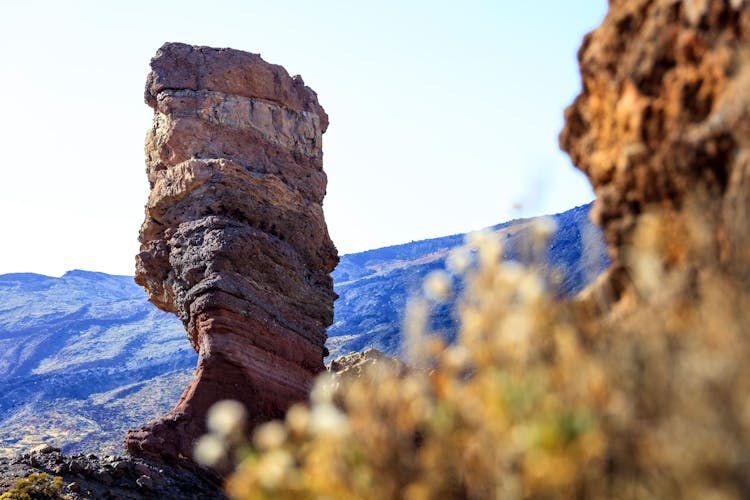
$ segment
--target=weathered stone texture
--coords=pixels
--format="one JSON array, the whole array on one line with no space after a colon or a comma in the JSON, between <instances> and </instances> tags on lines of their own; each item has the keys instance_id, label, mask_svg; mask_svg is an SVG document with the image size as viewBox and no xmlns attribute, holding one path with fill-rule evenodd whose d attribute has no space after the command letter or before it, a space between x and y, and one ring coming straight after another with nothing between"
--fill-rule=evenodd
<instances>
[{"instance_id":1,"label":"weathered stone texture","mask_svg":"<svg viewBox=\"0 0 750 500\"><path fill-rule=\"evenodd\" d=\"M651 206L679 215L689 197L700 197L705 225L715 231L715 255L727 265L739 261L750 262L750 234L744 226L750 213L750 19L750 8L744 0L611 0L608 14L599 28L587 35L579 52L583 90L565 114L566 124L560 136L561 146L591 181L596 194L592 217L603 228L615 270L622 261L624 248L631 244L637 217Z\"/></svg>"},{"instance_id":2,"label":"weathered stone texture","mask_svg":"<svg viewBox=\"0 0 750 500\"><path fill-rule=\"evenodd\" d=\"M337 252L329 237L322 208L327 182L323 171L321 137L329 121L314 92L297 77L290 77L282 67L266 63L257 55L239 51L167 43L153 57L145 94L147 103L154 109L154 122L146 140L146 165L151 188L140 236L141 250L136 260L136 281L147 289L154 305L178 315L185 325L191 343L200 356L195 378L172 411L145 427L128 433L124 445L127 453L169 460L191 459L193 441L205 432L205 412L215 401L230 398L243 402L249 410L251 425L280 416L292 402L305 399L314 375L323 370L325 328L332 322L334 294L330 273L338 262Z\"/></svg>"}]
</instances>

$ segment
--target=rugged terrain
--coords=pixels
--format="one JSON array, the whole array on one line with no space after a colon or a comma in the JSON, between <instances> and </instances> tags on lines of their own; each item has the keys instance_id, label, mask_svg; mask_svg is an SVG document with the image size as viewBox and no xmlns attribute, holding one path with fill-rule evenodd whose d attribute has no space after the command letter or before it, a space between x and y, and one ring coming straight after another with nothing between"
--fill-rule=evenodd
<instances>
[{"instance_id":1,"label":"rugged terrain","mask_svg":"<svg viewBox=\"0 0 750 500\"><path fill-rule=\"evenodd\" d=\"M567 112L561 143L592 182L598 196L593 216L603 229L614 265L599 285L614 292L612 303L599 303L595 314L586 306L591 290L564 304L542 298L537 287L519 291L512 280L498 279L512 267L498 262L496 252L488 251L489 274L477 274L475 284L488 298L475 303L473 333L466 343L438 352L433 376L401 382L391 375L357 378L367 360L352 355L353 386L320 394L309 414L329 416L327 426L302 426L313 432L300 442L293 418L264 452L249 458L234 479L237 497L255 498L273 488L282 493L294 481L295 491L360 493L375 491L393 497L481 498L502 495L535 498L746 498L748 490L748 339L748 171L748 42L750 38L750 14L744 1L613 0L603 25L585 39L580 55L583 91ZM368 279L388 275L395 280L405 261L432 270L448 251L434 243L412 250L396 247L384 250L393 259L389 265L370 253L343 270L342 286L367 286ZM548 256L530 255L541 264L548 283L561 296L579 289L575 271L560 275L552 267L555 241ZM574 224L562 224L587 255L604 267L602 246ZM504 234L509 255L526 260L528 239L514 233L531 227L523 223L497 230ZM271 487L264 473L282 448L287 455ZM380 326L365 319L365 327L382 334ZM337 413L333 400L349 415ZM582 253L561 251L572 258Z\"/></svg>"},{"instance_id":2,"label":"rugged terrain","mask_svg":"<svg viewBox=\"0 0 750 500\"><path fill-rule=\"evenodd\" d=\"M11 456L45 442L61 447L65 453L120 454L120 439L127 428L134 428L170 409L192 377L198 357L185 340L186 334L179 320L148 303L146 293L128 277L73 270L58 279L34 274L0 275L0 367L4 367L0 379L0 455ZM330 359L372 346L393 356L401 352L401 322L409 293L420 289L423 278L431 270L442 268L448 251L463 243L465 235L455 235L342 256L333 276L339 298L335 305L335 321L328 330ZM559 227L546 259L564 270L563 291L568 294L577 292L606 266L600 233L587 220L588 205L554 216ZM448 337L455 335L450 304L440 311L437 321ZM514 241L520 237L519 225L529 225L524 220L497 225Z\"/></svg>"},{"instance_id":3,"label":"rugged terrain","mask_svg":"<svg viewBox=\"0 0 750 500\"><path fill-rule=\"evenodd\" d=\"M36 474L45 474L50 478L58 477L62 479L57 492L69 499L133 499L152 498L181 500L186 499L217 499L224 498L220 485L220 481L204 471L196 474L184 469L171 467L162 463L155 463L139 458L124 456L85 454L63 455L59 449L46 445L42 445L33 450L13 458L0 458L0 492L15 486L18 480Z\"/></svg>"},{"instance_id":4,"label":"rugged terrain","mask_svg":"<svg viewBox=\"0 0 750 500\"><path fill-rule=\"evenodd\" d=\"M329 329L328 349L333 357L373 347L391 356L402 355L401 325L408 297L421 290L423 278L431 271L445 268L447 258L451 250L464 244L465 233L420 241L343 256L339 265L334 272L335 290L340 295L336 302L334 323ZM499 224L490 229L499 233L504 241L506 249L505 258L540 265L549 277L560 271L551 291L560 296L570 297L579 292L608 266L608 261L601 235L588 219L590 205L585 205L551 217L557 229L552 236L547 250L542 255L532 255L528 250L528 243L533 237L530 230L535 219L518 220ZM435 312L434 327L452 339L456 331L453 315L453 302L448 302Z\"/></svg>"},{"instance_id":5,"label":"rugged terrain","mask_svg":"<svg viewBox=\"0 0 750 500\"><path fill-rule=\"evenodd\" d=\"M119 453L123 431L155 417L176 401L175 388L188 382L196 357L174 317L157 309L147 302L145 293L128 277L81 271L72 271L57 279L33 274L11 274L0 276L0 427L0 452L7 456L47 441L63 448L68 452L94 451L106 454Z\"/></svg>"}]
</instances>

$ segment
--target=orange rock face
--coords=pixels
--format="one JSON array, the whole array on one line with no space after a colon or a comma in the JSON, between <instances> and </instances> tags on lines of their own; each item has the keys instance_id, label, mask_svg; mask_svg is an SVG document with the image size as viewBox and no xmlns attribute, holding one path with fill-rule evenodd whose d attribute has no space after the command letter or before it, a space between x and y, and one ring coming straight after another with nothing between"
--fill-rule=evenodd
<instances>
[{"instance_id":1,"label":"orange rock face","mask_svg":"<svg viewBox=\"0 0 750 500\"><path fill-rule=\"evenodd\" d=\"M637 216L650 206L677 214L682 211L689 195L701 197L706 226L715 230L715 255L723 262L750 261L748 231L743 227L750 211L750 12L746 2L737 0L611 0L608 15L599 28L587 36L579 53L583 91L566 111L566 125L560 136L561 147L570 154L574 164L588 176L597 194L592 216L602 228L616 267L622 258L622 249L630 245Z\"/></svg>"},{"instance_id":2,"label":"orange rock face","mask_svg":"<svg viewBox=\"0 0 750 500\"><path fill-rule=\"evenodd\" d=\"M323 369L325 329L332 321L335 295L330 274L338 262L337 252L329 237L321 207L327 183L322 167L321 137L329 121L316 96L299 77L290 77L282 67L266 63L257 55L239 51L167 43L153 57L145 92L146 101L154 110L154 123L146 139L147 173L152 188L140 234L141 250L136 259L136 281L150 293L150 300L160 308L178 315L185 325L189 340L200 356L194 379L172 411L141 429L127 433L124 443L126 453L168 460L191 460L193 441L204 433L207 408L220 399L237 399L246 405L252 425L281 416L293 402L305 399L314 376Z\"/></svg>"}]
</instances>

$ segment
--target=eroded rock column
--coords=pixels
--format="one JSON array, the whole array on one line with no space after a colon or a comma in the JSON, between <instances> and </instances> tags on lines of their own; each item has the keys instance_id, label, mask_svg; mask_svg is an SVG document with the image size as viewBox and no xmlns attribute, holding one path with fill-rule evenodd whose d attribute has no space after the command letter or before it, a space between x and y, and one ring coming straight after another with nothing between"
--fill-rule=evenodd
<instances>
[{"instance_id":1,"label":"eroded rock column","mask_svg":"<svg viewBox=\"0 0 750 500\"><path fill-rule=\"evenodd\" d=\"M141 251L136 259L136 282L145 287L155 306L178 315L186 327L188 339L200 356L194 378L173 410L139 430L128 432L123 445L127 453L169 460L191 460L193 441L204 433L207 408L220 399L237 399L246 405L253 424L281 416L293 402L305 399L314 376L323 369L325 329L332 322L334 294L331 273L339 259L328 234L322 209L327 180L322 168L321 136L329 121L315 94L298 76L290 77L283 67L266 63L259 55L233 50L166 43L152 60L145 93L146 103L154 109L154 121L146 139L147 171L152 190L146 206L146 217L140 232Z\"/></svg>"}]
</instances>

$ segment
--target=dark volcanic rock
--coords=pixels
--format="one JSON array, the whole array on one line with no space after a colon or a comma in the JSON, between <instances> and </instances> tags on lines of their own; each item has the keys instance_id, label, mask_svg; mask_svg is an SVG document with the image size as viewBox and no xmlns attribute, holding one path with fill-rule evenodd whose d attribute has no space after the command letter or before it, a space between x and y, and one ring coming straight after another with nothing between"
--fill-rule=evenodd
<instances>
[{"instance_id":1,"label":"dark volcanic rock","mask_svg":"<svg viewBox=\"0 0 750 500\"><path fill-rule=\"evenodd\" d=\"M43 445L28 453L11 458L0 458L0 493L13 487L18 480L34 473L44 473L62 478L65 486L63 492L70 499L139 499L148 498L171 499L225 499L218 479L201 471L195 471L153 462L137 457L107 455L102 457L91 454L63 455L55 448Z\"/></svg>"},{"instance_id":2,"label":"dark volcanic rock","mask_svg":"<svg viewBox=\"0 0 750 500\"><path fill-rule=\"evenodd\" d=\"M332 322L334 294L330 273L338 262L337 252L329 237L321 205L327 184L322 167L321 137L328 120L315 95L298 77L291 78L282 67L266 63L257 55L231 50L167 43L156 53L147 83L146 101L154 110L154 124L146 140L147 172L152 187L140 236L141 252L137 257L136 281L147 289L154 305L179 316L199 357L195 378L171 412L140 430L129 432L123 444L128 454L189 461L194 440L205 432L205 413L213 403L222 399L239 399L248 409L252 425L281 415L291 403L305 398L315 374L321 371L326 327Z\"/></svg>"}]
</instances>

